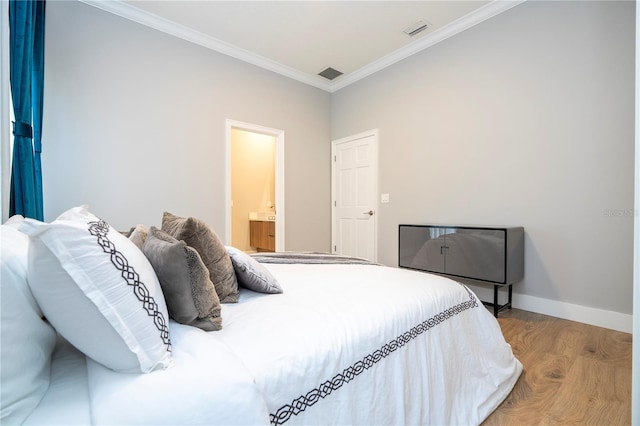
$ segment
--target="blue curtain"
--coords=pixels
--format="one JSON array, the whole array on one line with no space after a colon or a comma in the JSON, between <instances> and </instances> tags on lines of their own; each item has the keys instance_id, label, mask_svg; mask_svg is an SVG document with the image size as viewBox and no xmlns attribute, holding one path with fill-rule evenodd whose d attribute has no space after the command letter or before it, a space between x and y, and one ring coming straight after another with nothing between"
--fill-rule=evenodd
<instances>
[{"instance_id":1,"label":"blue curtain","mask_svg":"<svg viewBox=\"0 0 640 426\"><path fill-rule=\"evenodd\" d=\"M44 69L44 42L45 0L9 0L10 51L10 80L15 121L13 128L14 140L11 179L10 204L10 215L18 214L43 221L43 203L40 153L41 148Z\"/></svg>"}]
</instances>

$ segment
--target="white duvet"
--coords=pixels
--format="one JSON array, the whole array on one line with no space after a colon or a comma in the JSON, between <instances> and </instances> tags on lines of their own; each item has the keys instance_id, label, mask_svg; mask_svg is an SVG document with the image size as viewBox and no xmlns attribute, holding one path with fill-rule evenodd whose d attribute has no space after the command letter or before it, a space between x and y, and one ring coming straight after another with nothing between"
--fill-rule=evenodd
<instances>
[{"instance_id":1,"label":"white duvet","mask_svg":"<svg viewBox=\"0 0 640 426\"><path fill-rule=\"evenodd\" d=\"M272 424L480 424L502 401L514 386L522 368L504 339L497 322L470 290L450 279L409 270L369 265L292 265L266 264L285 290L282 295L262 295L244 292L238 305L225 305L223 310L224 330L212 334L235 352L253 376L266 402Z\"/></svg>"},{"instance_id":2,"label":"white duvet","mask_svg":"<svg viewBox=\"0 0 640 426\"><path fill-rule=\"evenodd\" d=\"M354 424L381 425L422 424L480 424L510 392L523 369L503 337L497 321L465 286L446 278L409 270L370 265L315 265L265 264L284 288L284 293L269 295L242 290L239 303L222 305L223 331L209 332L170 322L174 364L171 368L142 375L115 373L90 360L86 361L86 372L78 378L85 383L89 404L86 414L93 424ZM33 412L41 419L65 408L59 403L45 408L51 413Z\"/></svg>"}]
</instances>

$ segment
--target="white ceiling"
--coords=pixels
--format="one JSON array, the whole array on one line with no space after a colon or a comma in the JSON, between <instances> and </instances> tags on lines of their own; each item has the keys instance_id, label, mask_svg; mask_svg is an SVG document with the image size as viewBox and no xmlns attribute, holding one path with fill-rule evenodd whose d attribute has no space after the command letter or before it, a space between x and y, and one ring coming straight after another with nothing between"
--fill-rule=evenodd
<instances>
[{"instance_id":1,"label":"white ceiling","mask_svg":"<svg viewBox=\"0 0 640 426\"><path fill-rule=\"evenodd\" d=\"M86 3L135 21L325 90L332 92L519 4L522 0L380 1L270 1L116 0L80 0ZM428 29L411 38L402 30L423 19L428 25ZM345 74L331 81L316 75L327 67L331 67Z\"/></svg>"}]
</instances>

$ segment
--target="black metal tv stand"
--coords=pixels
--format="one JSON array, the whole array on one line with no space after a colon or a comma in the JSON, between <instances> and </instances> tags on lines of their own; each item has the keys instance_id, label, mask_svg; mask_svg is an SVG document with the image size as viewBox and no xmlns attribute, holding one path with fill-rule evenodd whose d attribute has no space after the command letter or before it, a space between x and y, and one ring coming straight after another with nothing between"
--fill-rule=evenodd
<instances>
[{"instance_id":1,"label":"black metal tv stand","mask_svg":"<svg viewBox=\"0 0 640 426\"><path fill-rule=\"evenodd\" d=\"M512 309L512 284L508 284L508 299L507 303L500 305L498 302L498 288L502 286L497 284L493 284L493 294L494 292L493 302L482 302L487 307L493 308L493 313L496 318L498 317L498 313L506 309Z\"/></svg>"}]
</instances>

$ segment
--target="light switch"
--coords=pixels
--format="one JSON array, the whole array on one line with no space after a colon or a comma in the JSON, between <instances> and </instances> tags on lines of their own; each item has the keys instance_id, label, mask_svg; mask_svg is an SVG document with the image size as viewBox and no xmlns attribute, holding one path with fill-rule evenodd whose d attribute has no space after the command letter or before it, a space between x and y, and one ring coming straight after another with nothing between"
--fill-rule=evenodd
<instances>
[{"instance_id":1,"label":"light switch","mask_svg":"<svg viewBox=\"0 0 640 426\"><path fill-rule=\"evenodd\" d=\"M389 194L387 193L382 193L380 197L380 202L383 203L389 203L390 201Z\"/></svg>"}]
</instances>

